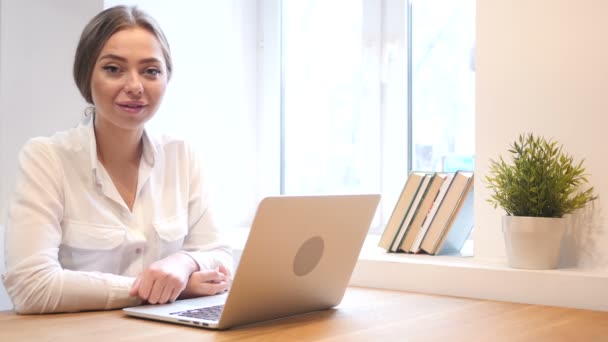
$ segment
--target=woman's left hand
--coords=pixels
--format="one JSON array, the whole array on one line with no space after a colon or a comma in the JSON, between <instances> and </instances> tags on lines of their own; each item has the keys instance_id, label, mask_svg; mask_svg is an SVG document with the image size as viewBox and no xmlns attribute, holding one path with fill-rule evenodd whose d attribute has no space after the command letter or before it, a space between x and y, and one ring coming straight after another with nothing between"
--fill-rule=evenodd
<instances>
[{"instance_id":1,"label":"woman's left hand","mask_svg":"<svg viewBox=\"0 0 608 342\"><path fill-rule=\"evenodd\" d=\"M188 283L184 291L180 294L179 299L185 299L219 294L228 290L231 285L231 276L229 271L225 266L221 265L215 270L203 270L192 273L188 281Z\"/></svg>"},{"instance_id":2,"label":"woman's left hand","mask_svg":"<svg viewBox=\"0 0 608 342\"><path fill-rule=\"evenodd\" d=\"M130 296L137 296L141 299L151 304L162 304L175 301L176 299L185 288L192 273L198 270L198 266L192 258L183 253L175 253L163 259L154 262L137 277L132 286L129 293Z\"/></svg>"}]
</instances>

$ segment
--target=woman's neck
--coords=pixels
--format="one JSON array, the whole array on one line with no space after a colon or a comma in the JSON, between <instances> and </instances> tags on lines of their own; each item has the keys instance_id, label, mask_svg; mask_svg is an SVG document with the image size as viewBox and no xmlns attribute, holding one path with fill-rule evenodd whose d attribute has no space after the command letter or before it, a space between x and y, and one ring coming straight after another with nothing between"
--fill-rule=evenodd
<instances>
[{"instance_id":1,"label":"woman's neck","mask_svg":"<svg viewBox=\"0 0 608 342\"><path fill-rule=\"evenodd\" d=\"M143 132L143 128L139 130L127 130L116 127L108 127L109 124L95 118L94 126L98 159L104 166L137 165L141 157L143 149L142 138Z\"/></svg>"}]
</instances>

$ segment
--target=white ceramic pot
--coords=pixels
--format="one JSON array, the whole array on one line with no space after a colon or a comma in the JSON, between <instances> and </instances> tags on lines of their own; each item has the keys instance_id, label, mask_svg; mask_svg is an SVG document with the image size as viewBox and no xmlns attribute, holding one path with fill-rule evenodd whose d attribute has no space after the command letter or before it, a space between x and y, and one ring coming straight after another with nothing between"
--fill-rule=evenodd
<instances>
[{"instance_id":1,"label":"white ceramic pot","mask_svg":"<svg viewBox=\"0 0 608 342\"><path fill-rule=\"evenodd\" d=\"M509 265L514 268L529 269L554 269L559 266L561 243L566 227L566 220L561 218L528 217L516 216L503 216L502 225L506 248L506 252Z\"/></svg>"}]
</instances>

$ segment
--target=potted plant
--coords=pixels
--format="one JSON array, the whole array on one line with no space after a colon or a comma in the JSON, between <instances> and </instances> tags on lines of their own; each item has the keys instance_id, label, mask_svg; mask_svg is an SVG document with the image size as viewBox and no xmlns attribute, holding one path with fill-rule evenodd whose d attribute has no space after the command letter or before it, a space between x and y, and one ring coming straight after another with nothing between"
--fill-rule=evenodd
<instances>
[{"instance_id":1,"label":"potted plant","mask_svg":"<svg viewBox=\"0 0 608 342\"><path fill-rule=\"evenodd\" d=\"M511 159L510 164L501 157L497 160L490 160L489 174L484 178L492 194L488 200L495 208L501 207L507 214L501 219L509 265L514 268L537 269L552 269L558 267L561 243L566 227L566 220L563 216L584 207L587 203L598 198L592 186L585 188L588 183L582 161L575 163L572 157L562 151L562 146L551 140L530 133L521 135L509 148Z\"/></svg>"}]
</instances>

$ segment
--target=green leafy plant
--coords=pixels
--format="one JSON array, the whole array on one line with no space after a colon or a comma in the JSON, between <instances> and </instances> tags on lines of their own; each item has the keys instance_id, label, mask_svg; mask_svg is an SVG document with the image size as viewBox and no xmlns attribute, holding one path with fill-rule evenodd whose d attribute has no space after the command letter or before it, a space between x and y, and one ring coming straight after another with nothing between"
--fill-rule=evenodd
<instances>
[{"instance_id":1,"label":"green leafy plant","mask_svg":"<svg viewBox=\"0 0 608 342\"><path fill-rule=\"evenodd\" d=\"M545 217L561 217L583 207L589 202L598 198L593 192L593 187L582 190L583 186L588 183L582 161L575 163L572 157L562 151L562 146L553 140L548 140L542 137L536 137L531 133L519 135L518 139L510 146L509 152L513 161L509 164L501 157L496 161L490 159L490 170L485 180L493 194L487 201L495 207L499 206L506 211L507 215L518 216Z\"/></svg>"}]
</instances>

